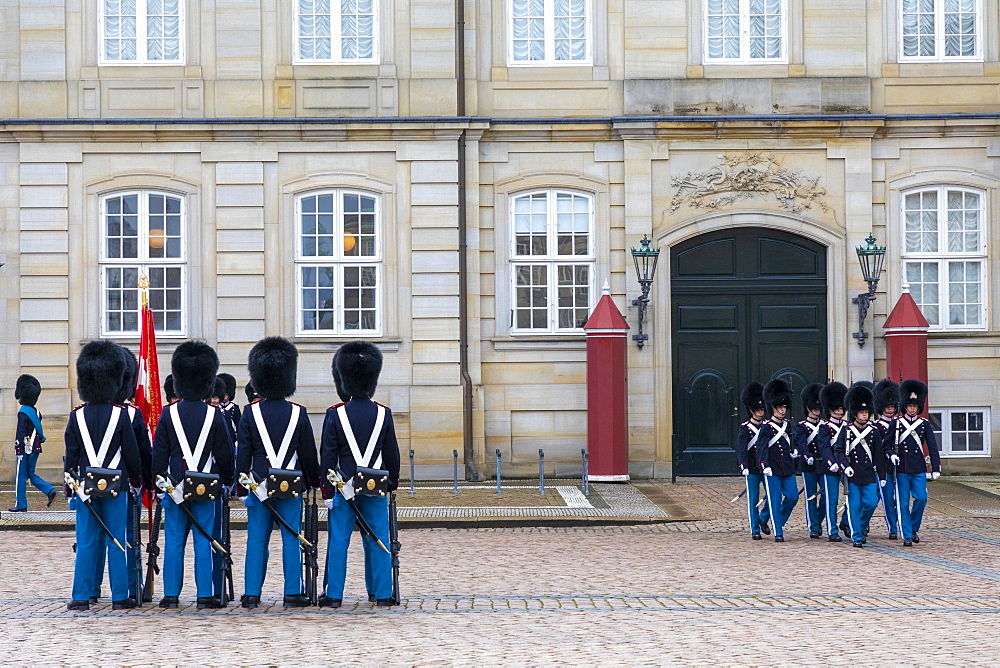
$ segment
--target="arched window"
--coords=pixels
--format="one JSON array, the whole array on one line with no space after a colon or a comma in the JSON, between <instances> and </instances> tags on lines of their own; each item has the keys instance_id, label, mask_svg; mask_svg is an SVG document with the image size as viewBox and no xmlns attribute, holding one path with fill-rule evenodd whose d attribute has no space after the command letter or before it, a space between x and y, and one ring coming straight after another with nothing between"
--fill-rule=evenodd
<instances>
[{"instance_id":1,"label":"arched window","mask_svg":"<svg viewBox=\"0 0 1000 668\"><path fill-rule=\"evenodd\" d=\"M581 331L593 305L595 260L594 237L594 199L592 195L578 192L551 189L519 194L511 198L511 211L512 333L576 333Z\"/></svg>"},{"instance_id":2,"label":"arched window","mask_svg":"<svg viewBox=\"0 0 1000 668\"><path fill-rule=\"evenodd\" d=\"M300 195L296 201L297 236L296 267L298 289L297 308L297 331L301 335L379 334L381 327L382 272L381 218L379 197L368 193L345 190L331 190Z\"/></svg>"}]
</instances>

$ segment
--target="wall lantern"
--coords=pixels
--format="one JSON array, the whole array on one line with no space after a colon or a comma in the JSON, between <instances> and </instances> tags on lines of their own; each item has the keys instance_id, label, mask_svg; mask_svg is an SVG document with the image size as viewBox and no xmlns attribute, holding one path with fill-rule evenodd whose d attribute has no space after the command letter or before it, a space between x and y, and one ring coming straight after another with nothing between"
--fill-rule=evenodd
<instances>
[{"instance_id":1,"label":"wall lantern","mask_svg":"<svg viewBox=\"0 0 1000 668\"><path fill-rule=\"evenodd\" d=\"M646 308L649 302L649 293L654 277L660 251L659 249L650 247L651 242L645 234L640 243L641 247L637 249L633 247L631 251L636 270L637 278L641 288L641 297L632 301L632 305L638 307L638 332L632 338L641 350L649 335L643 333L643 321Z\"/></svg>"},{"instance_id":2,"label":"wall lantern","mask_svg":"<svg viewBox=\"0 0 1000 668\"><path fill-rule=\"evenodd\" d=\"M856 251L861 267L864 279L868 286L868 291L852 299L852 303L858 305L859 323L859 330L852 334L862 348L869 335L864 329L864 321L867 315L870 305L875 300L875 291L879 281L887 247L880 247L876 245L874 236L870 234L866 240L866 245L858 247Z\"/></svg>"}]
</instances>

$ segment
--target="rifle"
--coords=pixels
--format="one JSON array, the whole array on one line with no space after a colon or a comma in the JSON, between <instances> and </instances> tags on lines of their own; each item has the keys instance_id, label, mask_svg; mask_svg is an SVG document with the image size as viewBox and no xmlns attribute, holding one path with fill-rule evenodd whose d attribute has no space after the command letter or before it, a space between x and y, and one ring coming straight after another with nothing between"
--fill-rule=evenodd
<instances>
[{"instance_id":1,"label":"rifle","mask_svg":"<svg viewBox=\"0 0 1000 668\"><path fill-rule=\"evenodd\" d=\"M146 548L147 555L145 581L142 588L143 592L142 598L143 602L151 602L154 588L154 576L160 574L160 569L157 563L157 559L160 553L160 548L157 544L162 520L162 506L158 495L155 501L155 509L151 508L152 512Z\"/></svg>"},{"instance_id":2,"label":"rifle","mask_svg":"<svg viewBox=\"0 0 1000 668\"><path fill-rule=\"evenodd\" d=\"M319 526L318 507L316 499L316 491L312 490L311 501L306 501L303 505L304 517L303 524L305 538L312 544L308 547L303 547L304 557L303 565L304 571L305 592L311 605L318 605L318 572L319 568L318 559L318 542Z\"/></svg>"},{"instance_id":3,"label":"rifle","mask_svg":"<svg viewBox=\"0 0 1000 668\"><path fill-rule=\"evenodd\" d=\"M392 576L392 597L394 605L400 605L401 601L399 585L399 555L401 544L398 538L398 522L396 500L396 492L390 492L389 503L389 537L391 554Z\"/></svg>"},{"instance_id":4,"label":"rifle","mask_svg":"<svg viewBox=\"0 0 1000 668\"><path fill-rule=\"evenodd\" d=\"M222 556L223 585L219 594L221 606L226 607L234 598L234 588L232 570L233 563L231 555L230 501L229 492L224 490L222 494L222 515L220 525L220 538L225 551Z\"/></svg>"},{"instance_id":5,"label":"rifle","mask_svg":"<svg viewBox=\"0 0 1000 668\"><path fill-rule=\"evenodd\" d=\"M136 607L141 607L144 599L141 532L141 492L131 495L130 501L131 513L130 519L133 535L133 544L130 546L133 551L134 571L136 594Z\"/></svg>"}]
</instances>

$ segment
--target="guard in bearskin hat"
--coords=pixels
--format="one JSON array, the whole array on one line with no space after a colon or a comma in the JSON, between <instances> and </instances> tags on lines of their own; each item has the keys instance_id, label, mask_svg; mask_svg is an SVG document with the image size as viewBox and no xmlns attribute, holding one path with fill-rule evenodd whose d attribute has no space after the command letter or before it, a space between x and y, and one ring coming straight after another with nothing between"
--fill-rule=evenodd
<instances>
[{"instance_id":1,"label":"guard in bearskin hat","mask_svg":"<svg viewBox=\"0 0 1000 668\"><path fill-rule=\"evenodd\" d=\"M792 442L792 429L786 416L791 403L791 387L784 379L773 379L763 387L763 399L770 417L762 425L758 443L758 457L763 475L771 510L776 542L784 542L783 528L798 500L798 490L796 484L797 459L801 456Z\"/></svg>"},{"instance_id":2,"label":"guard in bearskin hat","mask_svg":"<svg viewBox=\"0 0 1000 668\"><path fill-rule=\"evenodd\" d=\"M163 498L164 528L163 597L158 605L164 608L177 608L183 581L185 547L188 534L194 531L194 567L198 608L217 608L223 604L213 581L213 552L222 549L212 532L222 486L231 486L234 481L234 460L228 429L221 411L206 402L213 392L219 361L216 353L206 342L188 341L176 347L171 360L171 372L174 388L180 400L165 407L158 423L154 439L152 468L157 487L167 493Z\"/></svg>"},{"instance_id":3,"label":"guard in bearskin hat","mask_svg":"<svg viewBox=\"0 0 1000 668\"><path fill-rule=\"evenodd\" d=\"M36 462L42 451L42 443L46 440L42 426L42 416L35 407L41 391L41 386L36 377L24 373L17 379L15 387L15 398L20 404L17 415L15 443L16 470L15 477L15 505L8 512L26 512L28 507L26 494L28 482L48 497L48 507L55 501L57 489L35 472Z\"/></svg>"},{"instance_id":4,"label":"guard in bearskin hat","mask_svg":"<svg viewBox=\"0 0 1000 668\"><path fill-rule=\"evenodd\" d=\"M846 506L848 524L854 547L863 547L868 533L870 520L878 503L878 487L885 484L885 455L882 449L881 436L877 428L869 422L874 410L874 397L872 391L865 385L859 383L852 385L845 397L849 421L834 446L835 456L848 482L848 496Z\"/></svg>"},{"instance_id":5,"label":"guard in bearskin hat","mask_svg":"<svg viewBox=\"0 0 1000 668\"><path fill-rule=\"evenodd\" d=\"M285 400L295 392L298 354L294 345L284 338L270 337L258 342L250 351L248 361L250 381L261 398L249 404L240 424L237 469L239 480L251 491L246 498L248 520L245 571L245 592L241 600L243 608L256 608L259 604L267 563L269 542L273 524L277 521L281 533L284 582L284 606L301 607L311 604L303 590L300 542L303 493L320 485L319 465L314 435L305 407Z\"/></svg>"},{"instance_id":6,"label":"guard in bearskin hat","mask_svg":"<svg viewBox=\"0 0 1000 668\"><path fill-rule=\"evenodd\" d=\"M239 405L235 403L236 393L236 380L231 374L225 373L221 373L216 377L223 382L224 394L220 396L220 400L219 405L231 426L234 442L236 442L241 416L241 411Z\"/></svg>"},{"instance_id":7,"label":"guard in bearskin hat","mask_svg":"<svg viewBox=\"0 0 1000 668\"><path fill-rule=\"evenodd\" d=\"M837 514L842 470L834 451L834 446L839 440L843 431L846 427L846 396L848 389L843 383L833 381L824 386L820 393L820 398L824 413L823 428L827 433L821 445L822 462L819 470L822 474L824 519L826 520L829 542L842 542L837 521Z\"/></svg>"},{"instance_id":8,"label":"guard in bearskin hat","mask_svg":"<svg viewBox=\"0 0 1000 668\"><path fill-rule=\"evenodd\" d=\"M804 506L810 538L819 539L822 534L822 520L823 514L820 504L822 497L823 463L822 452L825 444L828 440L828 432L821 421L822 409L820 394L824 386L819 383L813 383L804 387L800 394L805 418L795 425L794 446L799 451L805 500Z\"/></svg>"},{"instance_id":9,"label":"guard in bearskin hat","mask_svg":"<svg viewBox=\"0 0 1000 668\"><path fill-rule=\"evenodd\" d=\"M763 476L757 454L761 428L765 415L765 407L763 399L763 386L758 382L751 382L741 390L740 399L747 411L749 419L741 424L738 429L736 450L738 466L746 480L747 509L752 540L761 540L761 533L770 534L768 523L770 515L766 493L761 500L761 489L763 485Z\"/></svg>"},{"instance_id":10,"label":"guard in bearskin hat","mask_svg":"<svg viewBox=\"0 0 1000 668\"><path fill-rule=\"evenodd\" d=\"M921 541L918 535L927 501L927 479L936 479L940 476L941 464L939 451L930 422L919 416L925 409L928 392L926 384L918 380L911 379L901 382L899 403L903 406L904 413L894 420L886 434L884 443L889 453L890 463L895 467L896 477L897 517L904 540L903 545L910 546Z\"/></svg>"},{"instance_id":11,"label":"guard in bearskin hat","mask_svg":"<svg viewBox=\"0 0 1000 668\"><path fill-rule=\"evenodd\" d=\"M874 386L874 405L877 419L874 423L880 434L884 451L887 457L891 456L890 448L886 447L885 438L891 429L893 421L899 412L899 385L886 377ZM887 460L886 486L879 488L889 539L894 540L898 539L899 524L896 503L896 484L895 467Z\"/></svg>"},{"instance_id":12,"label":"guard in bearskin hat","mask_svg":"<svg viewBox=\"0 0 1000 668\"><path fill-rule=\"evenodd\" d=\"M107 551L108 569L114 610L135 607L136 601L128 597L128 578L126 552L127 498L131 487L135 491L141 486L142 469L134 433L126 410L114 403L118 398L125 369L125 358L118 346L110 341L93 341L84 346L76 362L78 394L85 403L71 411L65 433L65 479L76 498L76 535L77 541L72 600L67 606L69 610L88 610L98 568L95 561L104 558L99 546L103 544Z\"/></svg>"},{"instance_id":13,"label":"guard in bearskin hat","mask_svg":"<svg viewBox=\"0 0 1000 668\"><path fill-rule=\"evenodd\" d=\"M372 401L382 366L382 355L376 346L368 342L354 341L343 345L334 356L333 366L341 381L337 391L350 399L328 409L325 416L321 446L321 469L325 478L323 490L329 512L329 537L327 559L327 581L325 593L320 599L320 605L339 607L343 596L349 543L355 523L368 525L363 539L370 580L368 587L378 606L393 605L392 558L381 546L389 545L389 514L388 495L398 487L400 456L390 409Z\"/></svg>"}]
</instances>

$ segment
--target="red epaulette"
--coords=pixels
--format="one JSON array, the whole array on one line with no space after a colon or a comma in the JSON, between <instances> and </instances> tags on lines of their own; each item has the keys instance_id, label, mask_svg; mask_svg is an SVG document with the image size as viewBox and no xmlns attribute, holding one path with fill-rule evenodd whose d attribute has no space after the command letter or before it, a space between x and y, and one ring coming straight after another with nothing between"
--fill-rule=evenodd
<instances>
[{"instance_id":1,"label":"red epaulette","mask_svg":"<svg viewBox=\"0 0 1000 668\"><path fill-rule=\"evenodd\" d=\"M306 408L304 405L294 402L289 401L287 402L293 405L298 406L301 408Z\"/></svg>"},{"instance_id":2,"label":"red epaulette","mask_svg":"<svg viewBox=\"0 0 1000 668\"><path fill-rule=\"evenodd\" d=\"M328 410L333 410L345 405L347 403L345 402L340 402L340 403L333 405L328 408Z\"/></svg>"},{"instance_id":3,"label":"red epaulette","mask_svg":"<svg viewBox=\"0 0 1000 668\"><path fill-rule=\"evenodd\" d=\"M379 402L373 402L376 403L378 405L383 407L384 408L388 409L390 408L386 405Z\"/></svg>"},{"instance_id":4,"label":"red epaulette","mask_svg":"<svg viewBox=\"0 0 1000 668\"><path fill-rule=\"evenodd\" d=\"M87 405L86 403L83 403L75 407L70 411L73 412L74 412Z\"/></svg>"},{"instance_id":5,"label":"red epaulette","mask_svg":"<svg viewBox=\"0 0 1000 668\"><path fill-rule=\"evenodd\" d=\"M173 405L179 402L181 400L179 399L175 399L175 400L168 403L167 406Z\"/></svg>"}]
</instances>

